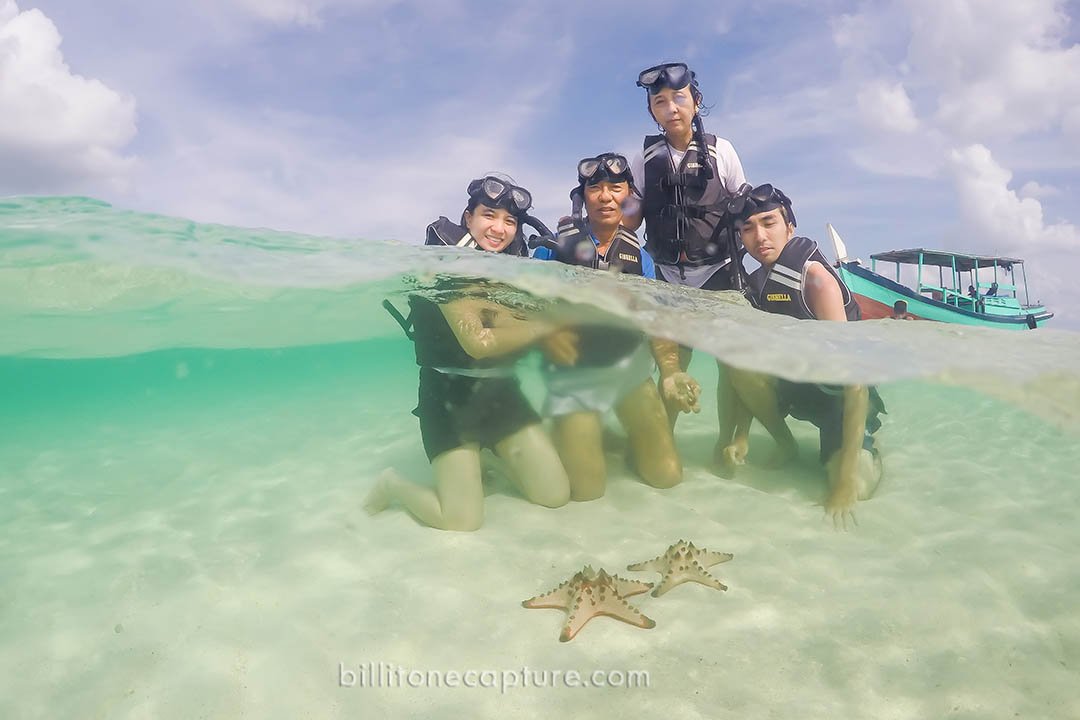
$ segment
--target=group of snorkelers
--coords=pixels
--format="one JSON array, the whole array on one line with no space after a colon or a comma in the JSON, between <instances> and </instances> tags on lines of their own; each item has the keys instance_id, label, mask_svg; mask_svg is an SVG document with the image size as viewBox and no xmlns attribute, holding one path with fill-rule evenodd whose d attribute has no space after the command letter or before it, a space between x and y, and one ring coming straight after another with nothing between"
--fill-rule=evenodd
<instances>
[{"instance_id":1,"label":"group of snorkelers","mask_svg":"<svg viewBox=\"0 0 1080 720\"><path fill-rule=\"evenodd\" d=\"M681 482L683 471L672 432L679 413L699 411L700 384L687 372L692 351L672 341L623 327L584 323L569 313L531 311L497 297L479 281L437 298L410 295L408 321L390 307L413 341L420 370L418 415L424 448L435 474L434 490L385 470L364 504L373 513L397 502L431 528L475 530L483 521L483 448L492 450L527 500L550 508L603 496L606 480L603 416L612 408L627 434L629 466L649 485L665 489ZM804 319L846 321L860 318L855 298L812 240L794 235L796 222L789 197L772 185L749 186L732 143L704 132L701 116L702 97L695 74L683 63L665 63L640 72L637 85L645 89L649 113L664 132L645 137L642 153L632 161L611 151L579 161L571 214L559 221L555 235L529 214L531 194L502 175L489 175L469 183L467 205L458 223L443 217L428 225L426 243L528 257L559 261L707 290L740 290L761 310ZM830 478L826 512L840 526L853 519L854 504L874 490L882 468L872 440L884 408L874 388L796 383L717 363L719 436L713 458L717 471L728 476L747 460L751 419L758 418L777 444L768 466L780 467L794 459L798 450L785 416L812 421L820 430L820 458ZM540 349L548 394L543 412L552 419L549 432L521 390L513 364L524 352ZM748 275L741 261L747 253L762 265ZM636 233L643 221L647 232L644 248ZM541 233L526 241L526 225Z\"/></svg>"}]
</instances>

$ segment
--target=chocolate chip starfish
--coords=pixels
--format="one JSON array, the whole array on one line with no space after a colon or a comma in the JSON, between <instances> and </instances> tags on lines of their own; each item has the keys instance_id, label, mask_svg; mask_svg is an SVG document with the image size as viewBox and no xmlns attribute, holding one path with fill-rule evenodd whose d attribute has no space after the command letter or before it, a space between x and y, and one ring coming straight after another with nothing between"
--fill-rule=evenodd
<instances>
[{"instance_id":1,"label":"chocolate chip starfish","mask_svg":"<svg viewBox=\"0 0 1080 720\"><path fill-rule=\"evenodd\" d=\"M661 573L661 579L651 593L653 597L658 597L683 582L692 581L720 590L727 590L727 586L709 574L705 568L733 559L733 554L716 552L696 548L693 543L680 540L668 548L665 553L651 560L629 565L627 569L633 571L655 571Z\"/></svg>"},{"instance_id":2,"label":"chocolate chip starfish","mask_svg":"<svg viewBox=\"0 0 1080 720\"><path fill-rule=\"evenodd\" d=\"M655 622L630 605L624 598L649 591L653 584L607 574L603 569L596 573L589 565L551 591L522 602L524 608L558 608L568 610L569 616L559 638L562 643L571 640L588 621L599 615L607 615L639 627L648 629L655 627Z\"/></svg>"}]
</instances>

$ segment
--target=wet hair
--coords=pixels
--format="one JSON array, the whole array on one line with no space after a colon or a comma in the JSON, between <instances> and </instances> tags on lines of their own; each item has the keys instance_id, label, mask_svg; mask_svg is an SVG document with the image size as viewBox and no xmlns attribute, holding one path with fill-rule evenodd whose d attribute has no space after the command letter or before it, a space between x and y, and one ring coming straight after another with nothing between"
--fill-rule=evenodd
<instances>
[{"instance_id":1,"label":"wet hair","mask_svg":"<svg viewBox=\"0 0 1080 720\"><path fill-rule=\"evenodd\" d=\"M470 196L467 205L463 212L460 226L465 227L464 212L473 213L478 205L482 203L482 197L479 192ZM491 171L484 174L484 178L491 177L510 185L517 186L512 177L504 173ZM512 214L520 225L527 212L518 212L509 208L501 208L506 210ZM496 209L496 206L490 205L485 206Z\"/></svg>"},{"instance_id":2,"label":"wet hair","mask_svg":"<svg viewBox=\"0 0 1080 720\"><path fill-rule=\"evenodd\" d=\"M757 210L743 218L736 221L740 226L743 223L747 222L750 216L758 214L762 212L769 212L772 210L779 210L785 224L792 224L787 208L781 204L776 207L765 210Z\"/></svg>"}]
</instances>

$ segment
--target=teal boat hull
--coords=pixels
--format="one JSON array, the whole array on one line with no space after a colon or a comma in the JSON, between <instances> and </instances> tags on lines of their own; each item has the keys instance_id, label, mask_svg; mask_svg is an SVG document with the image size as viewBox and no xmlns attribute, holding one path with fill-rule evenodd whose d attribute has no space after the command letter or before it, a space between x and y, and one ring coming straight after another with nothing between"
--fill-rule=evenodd
<instances>
[{"instance_id":1,"label":"teal boat hull","mask_svg":"<svg viewBox=\"0 0 1080 720\"><path fill-rule=\"evenodd\" d=\"M901 300L907 304L907 313L915 318L949 323L1019 330L1042 327L1054 315L1041 306L1021 307L1010 298L982 298L979 303L982 311L970 309L919 295L907 287L875 273L854 262L842 262L837 264L837 270L859 304L863 319L892 318L896 301Z\"/></svg>"}]
</instances>

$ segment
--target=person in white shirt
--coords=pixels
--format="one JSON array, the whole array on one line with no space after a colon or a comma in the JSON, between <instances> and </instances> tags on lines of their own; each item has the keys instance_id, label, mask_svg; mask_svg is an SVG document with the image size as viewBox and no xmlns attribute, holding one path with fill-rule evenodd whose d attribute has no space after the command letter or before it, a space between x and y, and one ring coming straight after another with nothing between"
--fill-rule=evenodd
<instances>
[{"instance_id":1,"label":"person in white shirt","mask_svg":"<svg viewBox=\"0 0 1080 720\"><path fill-rule=\"evenodd\" d=\"M664 133L645 137L642 154L632 162L632 173L640 196L628 204L624 225L636 230L644 220L646 227L646 250L655 262L657 280L708 290L732 290L734 273L743 271L736 241L724 218L723 204L746 182L742 165L730 141L705 133L700 114L703 99L694 73L683 63L665 63L641 71L637 84L646 90L649 113ZM718 362L721 380L718 384L718 416L720 428L715 457L718 470L725 472L722 453L734 433L733 407L729 384L723 380L723 365ZM687 386L682 397L696 397L701 387L687 374L692 350L682 346L677 363L661 365L661 385L677 382ZM697 410L696 401L692 407L669 402L668 411L672 424L680 411Z\"/></svg>"}]
</instances>

